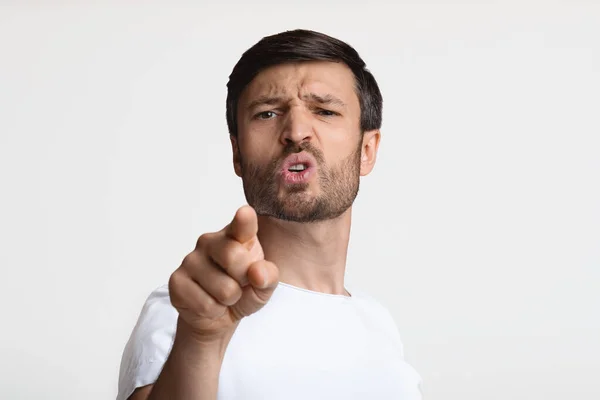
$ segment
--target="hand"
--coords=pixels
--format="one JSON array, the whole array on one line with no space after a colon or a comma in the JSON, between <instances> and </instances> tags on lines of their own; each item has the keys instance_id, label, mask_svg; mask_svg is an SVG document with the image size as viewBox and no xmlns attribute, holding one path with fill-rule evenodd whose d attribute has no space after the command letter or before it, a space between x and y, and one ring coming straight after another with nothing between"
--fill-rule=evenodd
<instances>
[{"instance_id":1,"label":"hand","mask_svg":"<svg viewBox=\"0 0 600 400\"><path fill-rule=\"evenodd\" d=\"M231 335L242 318L252 314L262 308L270 298L278 282L278 268L272 263L265 260L261 245L257 237L258 227L257 215L252 207L244 206L237 211L232 222L219 232L202 234L198 240L195 249L185 257L181 265L171 276L169 282L169 291L172 304L178 310L180 323L187 325L185 329L204 342L219 341Z\"/></svg>"}]
</instances>

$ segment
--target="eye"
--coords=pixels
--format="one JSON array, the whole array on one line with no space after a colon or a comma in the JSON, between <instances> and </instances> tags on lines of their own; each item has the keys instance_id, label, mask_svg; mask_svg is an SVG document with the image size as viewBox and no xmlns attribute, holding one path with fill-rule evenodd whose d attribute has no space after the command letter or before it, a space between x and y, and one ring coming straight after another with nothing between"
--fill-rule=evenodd
<instances>
[{"instance_id":1,"label":"eye","mask_svg":"<svg viewBox=\"0 0 600 400\"><path fill-rule=\"evenodd\" d=\"M319 109L318 111L317 109L317 114L323 116L334 116L339 115L339 113L329 110L323 109Z\"/></svg>"},{"instance_id":2,"label":"eye","mask_svg":"<svg viewBox=\"0 0 600 400\"><path fill-rule=\"evenodd\" d=\"M254 116L254 119L265 120L271 119L275 117L277 114L273 111L264 111L259 113Z\"/></svg>"}]
</instances>

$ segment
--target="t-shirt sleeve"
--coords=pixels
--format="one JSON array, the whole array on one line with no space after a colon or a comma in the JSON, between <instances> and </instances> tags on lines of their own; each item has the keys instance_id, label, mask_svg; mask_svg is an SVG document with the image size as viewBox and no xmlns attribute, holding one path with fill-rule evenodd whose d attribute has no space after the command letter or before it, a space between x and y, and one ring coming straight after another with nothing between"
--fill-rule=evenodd
<instances>
[{"instance_id":1,"label":"t-shirt sleeve","mask_svg":"<svg viewBox=\"0 0 600 400\"><path fill-rule=\"evenodd\" d=\"M403 372L402 374L405 379L403 387L403 399L412 400L422 400L423 396L422 387L423 381L421 376L412 365L405 361L403 365ZM385 316L384 318L388 327L389 332L395 336L398 340L402 359L405 360L404 351L404 346L402 342L399 330L390 311L381 305L382 312Z\"/></svg>"},{"instance_id":2,"label":"t-shirt sleeve","mask_svg":"<svg viewBox=\"0 0 600 400\"><path fill-rule=\"evenodd\" d=\"M405 361L404 348L399 329L389 309L384 306L375 298L367 293L358 291L357 295L370 303L372 314L376 314L378 323L381 327L381 332L397 344L398 354L403 361L402 368L402 374L403 380L402 389L403 399L410 400L423 400L423 381L421 376L412 365Z\"/></svg>"},{"instance_id":3,"label":"t-shirt sleeve","mask_svg":"<svg viewBox=\"0 0 600 400\"><path fill-rule=\"evenodd\" d=\"M175 334L178 313L171 303L168 292L168 286L164 285L153 291L146 300L136 324L124 349L120 367L117 400L126 400L136 388L155 383L170 352Z\"/></svg>"}]
</instances>

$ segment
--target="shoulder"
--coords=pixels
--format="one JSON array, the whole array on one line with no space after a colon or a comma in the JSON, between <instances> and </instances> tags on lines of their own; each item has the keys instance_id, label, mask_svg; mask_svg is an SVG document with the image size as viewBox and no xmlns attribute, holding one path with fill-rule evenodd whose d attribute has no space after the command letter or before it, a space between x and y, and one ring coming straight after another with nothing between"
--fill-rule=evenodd
<instances>
[{"instance_id":1,"label":"shoulder","mask_svg":"<svg viewBox=\"0 0 600 400\"><path fill-rule=\"evenodd\" d=\"M162 333L159 338L154 339L167 339L171 340L175 332L176 323L178 314L176 310L171 304L169 295L168 286L166 284L157 288L150 293L145 302L140 313L138 320L132 334L132 338L140 339L148 335L155 335L157 331Z\"/></svg>"},{"instance_id":2,"label":"shoulder","mask_svg":"<svg viewBox=\"0 0 600 400\"><path fill-rule=\"evenodd\" d=\"M176 310L171 304L167 285L165 284L153 290L145 301L134 328L128 340L122 355L119 377L119 392L118 399L125 399L132 393L135 388L149 384L155 381L170 352L174 339L178 314Z\"/></svg>"},{"instance_id":3,"label":"shoulder","mask_svg":"<svg viewBox=\"0 0 600 400\"><path fill-rule=\"evenodd\" d=\"M404 347L398 327L392 314L389 309L373 296L363 291L355 290L350 292L365 308L373 316L385 337L397 344L402 361L401 368L403 379L403 385L406 392L406 398L415 399L422 399L422 379L420 374L405 360Z\"/></svg>"},{"instance_id":4,"label":"shoulder","mask_svg":"<svg viewBox=\"0 0 600 400\"><path fill-rule=\"evenodd\" d=\"M372 312L378 315L382 318L388 320L393 319L390 312L388 308L382 304L382 302L375 297L369 293L363 290L353 288L349 290L349 291L354 299L354 301L358 303L363 307L368 308Z\"/></svg>"},{"instance_id":5,"label":"shoulder","mask_svg":"<svg viewBox=\"0 0 600 400\"><path fill-rule=\"evenodd\" d=\"M176 314L175 308L171 305L169 293L167 283L155 289L150 293L145 302L141 312L141 316L147 315L156 317L157 316L165 316L168 314Z\"/></svg>"},{"instance_id":6,"label":"shoulder","mask_svg":"<svg viewBox=\"0 0 600 400\"><path fill-rule=\"evenodd\" d=\"M369 314L380 330L399 345L402 355L403 353L403 345L398 327L394 318L388 307L387 307L379 300L374 296L367 292L359 289L351 288L350 292L354 299L358 307L362 308L364 312Z\"/></svg>"}]
</instances>

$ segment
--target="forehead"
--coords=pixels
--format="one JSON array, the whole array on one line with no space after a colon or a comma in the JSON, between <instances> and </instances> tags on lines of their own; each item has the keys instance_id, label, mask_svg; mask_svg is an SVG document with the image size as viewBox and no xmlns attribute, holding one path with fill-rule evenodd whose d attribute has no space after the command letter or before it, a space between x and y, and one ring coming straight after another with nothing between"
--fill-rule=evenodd
<instances>
[{"instance_id":1,"label":"forehead","mask_svg":"<svg viewBox=\"0 0 600 400\"><path fill-rule=\"evenodd\" d=\"M295 63L283 64L269 67L260 72L248 85L242 93L239 100L240 104L250 102L254 98L262 96L276 96L299 97L307 93L330 94L340 98L347 104L358 106L358 98L355 87L355 79L351 70L343 63L320 61L311 61Z\"/></svg>"}]
</instances>

